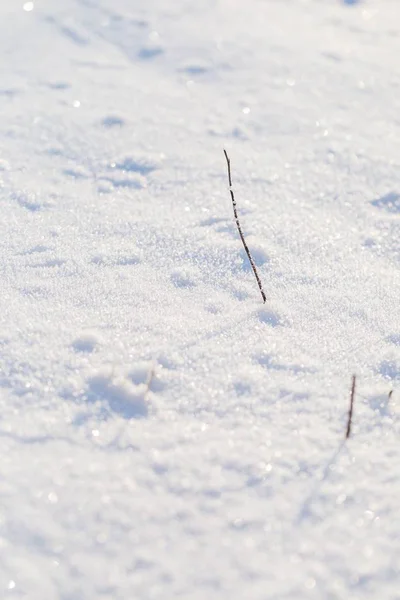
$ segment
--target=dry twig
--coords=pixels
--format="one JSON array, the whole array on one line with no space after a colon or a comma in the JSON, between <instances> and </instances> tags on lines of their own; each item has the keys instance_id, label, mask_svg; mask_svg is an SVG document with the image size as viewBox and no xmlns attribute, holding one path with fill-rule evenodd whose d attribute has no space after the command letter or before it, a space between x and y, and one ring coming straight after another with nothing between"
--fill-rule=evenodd
<instances>
[{"instance_id":1,"label":"dry twig","mask_svg":"<svg viewBox=\"0 0 400 600\"><path fill-rule=\"evenodd\" d=\"M350 405L349 409L347 427L345 439L349 438L351 434L352 421L353 409L355 393L356 385L356 375L353 375L352 379L352 383L350 399Z\"/></svg>"},{"instance_id":2,"label":"dry twig","mask_svg":"<svg viewBox=\"0 0 400 600\"><path fill-rule=\"evenodd\" d=\"M260 290L261 295L264 303L266 302L266 298L259 275L258 274L256 266L245 240L240 224L238 217L235 198L232 188L232 184L230 164L230 160L227 153L224 148L224 154L226 159L228 171L229 189L232 201L233 207L234 216L239 234L244 247Z\"/></svg>"}]
</instances>

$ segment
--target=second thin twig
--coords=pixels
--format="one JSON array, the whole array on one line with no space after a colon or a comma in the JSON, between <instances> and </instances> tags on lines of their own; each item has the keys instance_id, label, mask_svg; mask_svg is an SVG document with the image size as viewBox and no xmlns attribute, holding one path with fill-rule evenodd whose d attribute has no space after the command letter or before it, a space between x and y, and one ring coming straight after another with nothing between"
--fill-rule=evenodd
<instances>
[{"instance_id":1,"label":"second thin twig","mask_svg":"<svg viewBox=\"0 0 400 600\"><path fill-rule=\"evenodd\" d=\"M353 375L352 379L352 383L350 399L350 405L348 414L348 418L346 434L345 439L349 438L351 434L352 421L353 409L355 393L356 383L356 375Z\"/></svg>"}]
</instances>

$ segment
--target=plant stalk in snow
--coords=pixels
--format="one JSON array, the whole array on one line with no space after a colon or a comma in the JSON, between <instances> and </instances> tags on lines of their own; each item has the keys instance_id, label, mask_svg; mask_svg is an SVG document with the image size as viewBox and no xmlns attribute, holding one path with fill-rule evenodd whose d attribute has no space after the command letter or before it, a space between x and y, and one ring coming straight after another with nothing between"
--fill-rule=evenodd
<instances>
[{"instance_id":1,"label":"plant stalk in snow","mask_svg":"<svg viewBox=\"0 0 400 600\"><path fill-rule=\"evenodd\" d=\"M224 148L224 153L227 163L228 172L229 188L230 193L232 201L234 216L239 234L242 242L250 263L258 285L264 303L266 302L266 298L258 272L254 261L251 255L243 234L238 217L236 203L232 186L231 172L230 165L230 160L227 153Z\"/></svg>"},{"instance_id":2,"label":"plant stalk in snow","mask_svg":"<svg viewBox=\"0 0 400 600\"><path fill-rule=\"evenodd\" d=\"M347 439L350 437L351 433L352 421L353 409L355 393L356 383L356 375L353 375L352 379L352 383L350 399L350 405L349 409L347 427L346 434L345 438Z\"/></svg>"}]
</instances>

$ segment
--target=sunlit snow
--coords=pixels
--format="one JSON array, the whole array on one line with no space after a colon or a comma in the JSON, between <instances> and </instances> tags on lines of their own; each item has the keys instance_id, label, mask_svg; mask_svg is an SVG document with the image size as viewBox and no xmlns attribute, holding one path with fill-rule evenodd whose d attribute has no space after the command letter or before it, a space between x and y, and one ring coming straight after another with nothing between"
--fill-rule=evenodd
<instances>
[{"instance_id":1,"label":"sunlit snow","mask_svg":"<svg viewBox=\"0 0 400 600\"><path fill-rule=\"evenodd\" d=\"M0 1L0 285L0 598L39 600L379 600L393 600L400 595L399 424L400 338L400 5L398 0L64 0ZM267 300L263 302L235 224L223 148L231 159L233 187L242 230L257 266ZM345 442L352 374L357 378L351 437Z\"/></svg>"}]
</instances>

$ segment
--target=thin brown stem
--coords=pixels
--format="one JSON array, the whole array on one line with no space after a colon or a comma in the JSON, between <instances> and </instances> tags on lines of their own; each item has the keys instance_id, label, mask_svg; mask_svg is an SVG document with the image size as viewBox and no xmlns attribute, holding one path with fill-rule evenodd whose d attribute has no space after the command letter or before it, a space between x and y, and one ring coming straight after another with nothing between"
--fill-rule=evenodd
<instances>
[{"instance_id":1,"label":"thin brown stem","mask_svg":"<svg viewBox=\"0 0 400 600\"><path fill-rule=\"evenodd\" d=\"M243 245L251 266L257 282L264 303L266 302L266 298L258 272L256 266L246 242L242 231L237 212L236 202L232 188L232 180L231 175L230 160L227 153L224 148L224 154L226 159L228 171L229 190L230 192L233 208L234 216L238 231Z\"/></svg>"},{"instance_id":2,"label":"thin brown stem","mask_svg":"<svg viewBox=\"0 0 400 600\"><path fill-rule=\"evenodd\" d=\"M348 418L346 434L345 439L349 438L351 434L352 421L353 409L355 395L356 383L356 375L353 375L352 380L352 384L350 398L350 405L348 414Z\"/></svg>"}]
</instances>

